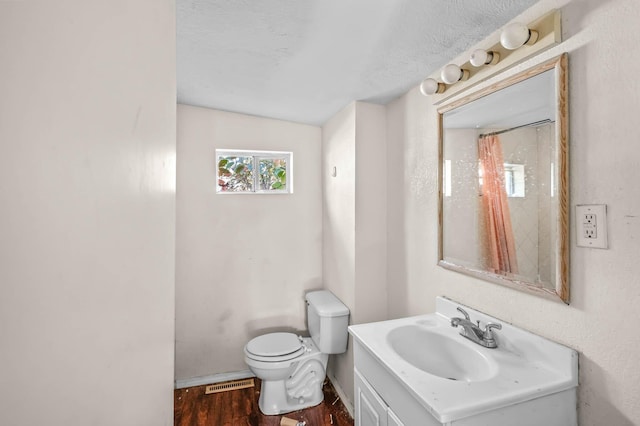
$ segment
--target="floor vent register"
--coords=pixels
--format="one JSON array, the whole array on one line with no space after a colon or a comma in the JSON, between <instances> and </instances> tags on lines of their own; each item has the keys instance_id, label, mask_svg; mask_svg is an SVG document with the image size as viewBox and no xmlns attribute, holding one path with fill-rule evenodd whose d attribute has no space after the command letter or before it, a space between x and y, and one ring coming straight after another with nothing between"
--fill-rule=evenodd
<instances>
[{"instance_id":1,"label":"floor vent register","mask_svg":"<svg viewBox=\"0 0 640 426\"><path fill-rule=\"evenodd\" d=\"M253 377L248 379L237 380L233 381L220 383L215 384L207 385L205 389L205 394L210 394L229 391L247 388L253 387L255 386Z\"/></svg>"}]
</instances>

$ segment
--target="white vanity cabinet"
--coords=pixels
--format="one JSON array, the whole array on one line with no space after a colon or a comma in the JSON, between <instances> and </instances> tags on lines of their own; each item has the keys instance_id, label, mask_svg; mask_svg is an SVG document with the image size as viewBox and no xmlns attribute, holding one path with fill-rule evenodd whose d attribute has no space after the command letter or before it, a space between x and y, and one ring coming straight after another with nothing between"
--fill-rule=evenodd
<instances>
[{"instance_id":1,"label":"white vanity cabinet","mask_svg":"<svg viewBox=\"0 0 640 426\"><path fill-rule=\"evenodd\" d=\"M354 351L355 367L354 371L355 381L355 426L410 426L414 425L429 426L438 426L442 425L427 411L405 391L401 387L398 382L394 381L391 377L359 343L355 342ZM386 400L382 398L374 387L368 380L368 378L383 387Z\"/></svg>"},{"instance_id":2,"label":"white vanity cabinet","mask_svg":"<svg viewBox=\"0 0 640 426\"><path fill-rule=\"evenodd\" d=\"M355 372L355 407L356 413L355 426L403 426L403 424L393 412L380 397L371 386L356 369Z\"/></svg>"}]
</instances>

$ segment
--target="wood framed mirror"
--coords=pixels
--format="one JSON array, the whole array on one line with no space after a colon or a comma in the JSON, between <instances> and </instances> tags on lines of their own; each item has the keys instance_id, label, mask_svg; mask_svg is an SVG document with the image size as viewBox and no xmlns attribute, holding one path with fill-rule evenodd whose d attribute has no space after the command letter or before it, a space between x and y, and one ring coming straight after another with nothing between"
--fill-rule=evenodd
<instances>
[{"instance_id":1,"label":"wood framed mirror","mask_svg":"<svg viewBox=\"0 0 640 426\"><path fill-rule=\"evenodd\" d=\"M569 304L569 257L568 108L568 59L566 54L533 67L439 108L439 265L451 270Z\"/></svg>"}]
</instances>

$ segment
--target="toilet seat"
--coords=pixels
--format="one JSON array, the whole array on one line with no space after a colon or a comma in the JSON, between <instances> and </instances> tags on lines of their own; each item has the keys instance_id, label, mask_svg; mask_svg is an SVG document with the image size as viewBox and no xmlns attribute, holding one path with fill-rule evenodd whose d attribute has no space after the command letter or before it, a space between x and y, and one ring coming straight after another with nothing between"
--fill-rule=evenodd
<instances>
[{"instance_id":1,"label":"toilet seat","mask_svg":"<svg viewBox=\"0 0 640 426\"><path fill-rule=\"evenodd\" d=\"M279 332L277 333L271 333L259 336L248 342L245 348L245 353L248 357L257 361L270 362L280 362L293 359L304 353L306 349L300 337L292 333Z\"/></svg>"}]
</instances>

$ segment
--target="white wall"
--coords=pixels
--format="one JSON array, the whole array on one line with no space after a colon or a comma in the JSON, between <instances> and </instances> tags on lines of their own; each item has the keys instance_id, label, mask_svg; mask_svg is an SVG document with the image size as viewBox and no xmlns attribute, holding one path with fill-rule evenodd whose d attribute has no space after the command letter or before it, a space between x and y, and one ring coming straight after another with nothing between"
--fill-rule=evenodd
<instances>
[{"instance_id":1,"label":"white wall","mask_svg":"<svg viewBox=\"0 0 640 426\"><path fill-rule=\"evenodd\" d=\"M639 371L637 364L640 342L638 335L640 292L640 198L637 123L637 110L640 100L637 72L640 66L640 32L629 30L636 27L640 13L640 3L633 0L575 0L563 7L566 2L558 0L543 0L523 15L522 21L529 22L552 8L562 7L564 42L508 74L568 51L570 72L570 158L571 204L600 203L608 205L609 250L576 248L574 232L571 228L571 304L567 306L493 284L487 283L437 267L437 188L436 183L438 155L436 110L416 88L388 106L388 162L403 165L403 184L388 192L389 206L389 308L391 318L434 311L434 297L443 295L574 348L580 352L579 422L583 426L640 424ZM472 49L456 59L464 62ZM618 74L614 82L610 73L614 71Z\"/></svg>"},{"instance_id":2,"label":"white wall","mask_svg":"<svg viewBox=\"0 0 640 426\"><path fill-rule=\"evenodd\" d=\"M387 186L383 179L387 171L394 173L394 165L388 164L386 154L386 107L362 102L356 102L356 154L355 158L356 170L355 213L355 243L356 267L354 324L383 320L387 318L386 288L387 222Z\"/></svg>"},{"instance_id":3,"label":"white wall","mask_svg":"<svg viewBox=\"0 0 640 426\"><path fill-rule=\"evenodd\" d=\"M173 424L175 165L175 5L173 1L129 0L91 1L72 0L52 2L0 1L0 143L3 149L0 158L0 353L0 425L56 425L153 426Z\"/></svg>"},{"instance_id":4,"label":"white wall","mask_svg":"<svg viewBox=\"0 0 640 426\"><path fill-rule=\"evenodd\" d=\"M323 184L324 201L323 226L323 274L325 287L338 296L350 309L350 323L354 324L385 319L387 315L386 298L386 184L384 178L388 165L386 157L386 120L385 107L361 102L354 102L346 107L327 122L322 128ZM353 356L351 342L346 353L332 356L328 374L336 386L344 392L345 402L349 406L353 401ZM336 176L331 175L335 166Z\"/></svg>"},{"instance_id":5,"label":"white wall","mask_svg":"<svg viewBox=\"0 0 640 426\"><path fill-rule=\"evenodd\" d=\"M356 148L355 144L356 132L356 103L351 103L322 126L322 153L323 217L323 274L325 287L333 293L352 310L355 304L354 286L355 282L355 208L356 176L355 164ZM331 174L334 166L336 171L335 178ZM349 322L353 322L352 316Z\"/></svg>"},{"instance_id":6,"label":"white wall","mask_svg":"<svg viewBox=\"0 0 640 426\"><path fill-rule=\"evenodd\" d=\"M356 185L356 103L351 103L322 126L322 154L323 166L322 170L323 194L323 276L325 288L333 292L350 310L350 324L354 324L356 264L355 241L356 211L355 207ZM334 383L347 394L347 398L353 400L353 355L351 339L349 339L347 353L331 356L328 374ZM334 166L336 170L336 177L331 175Z\"/></svg>"},{"instance_id":7,"label":"white wall","mask_svg":"<svg viewBox=\"0 0 640 426\"><path fill-rule=\"evenodd\" d=\"M306 332L304 294L309 290L322 288L322 196L320 175L321 161L321 131L318 127L182 105L178 106L177 234L176 280L176 380L247 370L242 348L253 337L271 331ZM216 194L216 149L233 149L293 151L294 194Z\"/></svg>"}]
</instances>

